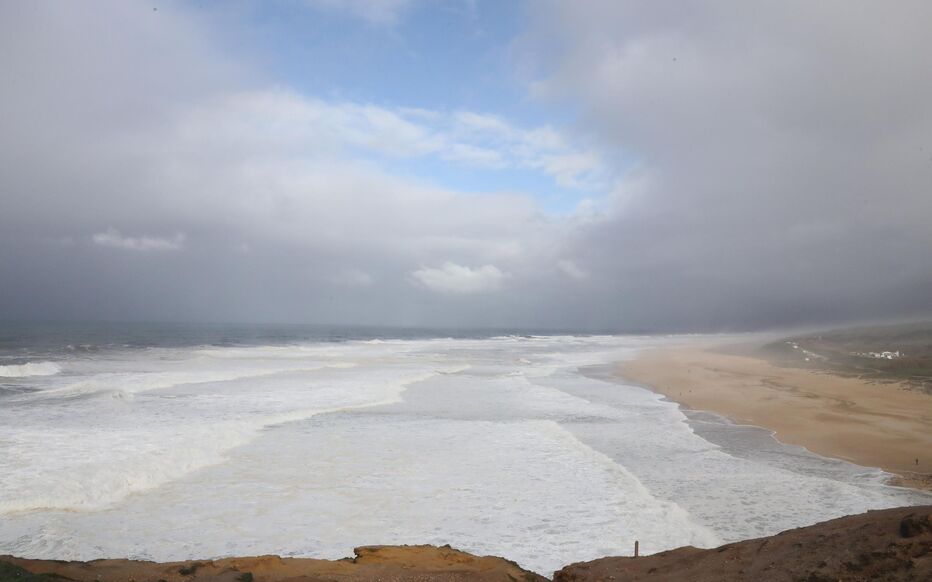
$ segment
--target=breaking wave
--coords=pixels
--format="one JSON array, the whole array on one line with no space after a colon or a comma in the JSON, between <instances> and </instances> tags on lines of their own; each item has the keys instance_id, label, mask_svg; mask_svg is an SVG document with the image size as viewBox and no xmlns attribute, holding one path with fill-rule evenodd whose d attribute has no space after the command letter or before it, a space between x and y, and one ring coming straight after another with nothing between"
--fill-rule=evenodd
<instances>
[{"instance_id":1,"label":"breaking wave","mask_svg":"<svg viewBox=\"0 0 932 582\"><path fill-rule=\"evenodd\" d=\"M55 375L61 372L61 368L58 364L51 362L29 362L25 364L15 365L0 365L0 377L12 378L38 376L50 376Z\"/></svg>"}]
</instances>

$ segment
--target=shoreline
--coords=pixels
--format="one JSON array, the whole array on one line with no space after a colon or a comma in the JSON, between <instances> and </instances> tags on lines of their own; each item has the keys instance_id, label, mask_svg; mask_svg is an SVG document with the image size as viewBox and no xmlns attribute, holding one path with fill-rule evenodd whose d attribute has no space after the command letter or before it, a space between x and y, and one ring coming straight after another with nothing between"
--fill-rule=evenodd
<instances>
[{"instance_id":1,"label":"shoreline","mask_svg":"<svg viewBox=\"0 0 932 582\"><path fill-rule=\"evenodd\" d=\"M651 349L639 353L633 359L615 363L615 374L624 380L644 386L690 410L711 412L735 422L768 430L782 443L801 446L818 455L838 459L862 466L878 468L892 475L889 484L924 491L932 490L932 397L897 383L880 383L818 371L779 366L753 353L753 346L718 342Z\"/></svg>"}]
</instances>

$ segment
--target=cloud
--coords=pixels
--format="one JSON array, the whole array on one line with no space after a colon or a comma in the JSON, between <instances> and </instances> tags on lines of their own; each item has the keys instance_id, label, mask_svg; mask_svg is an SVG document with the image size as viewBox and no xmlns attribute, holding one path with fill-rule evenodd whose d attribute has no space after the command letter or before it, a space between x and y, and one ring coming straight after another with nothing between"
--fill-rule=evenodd
<instances>
[{"instance_id":1,"label":"cloud","mask_svg":"<svg viewBox=\"0 0 932 582\"><path fill-rule=\"evenodd\" d=\"M742 327L932 313L932 231L927 225L932 209L928 188L932 170L932 79L923 72L932 69L932 40L922 27L932 19L932 5L918 1L899 2L895 9L866 2L697 3L683 5L610 0L587 0L578 2L540 2L531 12L532 25L516 43L516 51L537 60L530 87L537 98L573 107L580 113L578 130L603 147L604 163L618 169L617 190L609 197L599 220L579 226L563 256L591 267L609 287L591 291L593 301L607 311L613 302L628 320L648 324L671 320L685 327Z\"/></svg>"},{"instance_id":2,"label":"cloud","mask_svg":"<svg viewBox=\"0 0 932 582\"><path fill-rule=\"evenodd\" d=\"M600 154L594 149L571 145L565 135L549 125L528 129L519 128L498 116L476 112L460 111L439 120L446 131L447 141L457 145L462 141L480 151L494 153L493 163L498 165L539 170L551 177L562 187L576 189L596 189L602 187L607 171L604 167ZM444 158L453 160L488 159L488 155L457 157L455 148L450 148L451 153L445 153Z\"/></svg>"},{"instance_id":3,"label":"cloud","mask_svg":"<svg viewBox=\"0 0 932 582\"><path fill-rule=\"evenodd\" d=\"M91 238L95 245L125 250L146 252L151 251L176 251L182 249L186 238L181 232L169 238L145 236L137 237L124 236L118 231L111 227L105 231L93 234Z\"/></svg>"},{"instance_id":4,"label":"cloud","mask_svg":"<svg viewBox=\"0 0 932 582\"><path fill-rule=\"evenodd\" d=\"M576 280L587 280L590 276L589 272L578 266L574 261L566 259L557 261L557 266L559 270L569 277Z\"/></svg>"},{"instance_id":5,"label":"cloud","mask_svg":"<svg viewBox=\"0 0 932 582\"><path fill-rule=\"evenodd\" d=\"M445 294L468 294L483 293L500 289L508 275L492 265L485 265L475 269L450 262L446 262L440 268L422 268L411 273L412 280L432 291Z\"/></svg>"},{"instance_id":6,"label":"cloud","mask_svg":"<svg viewBox=\"0 0 932 582\"><path fill-rule=\"evenodd\" d=\"M305 0L310 6L320 9L343 12L377 26L392 26L398 23L401 18L414 2L410 0Z\"/></svg>"},{"instance_id":7,"label":"cloud","mask_svg":"<svg viewBox=\"0 0 932 582\"><path fill-rule=\"evenodd\" d=\"M373 277L368 272L353 268L344 268L336 273L331 277L331 281L336 285L348 287L366 287L371 286L374 282Z\"/></svg>"},{"instance_id":8,"label":"cloud","mask_svg":"<svg viewBox=\"0 0 932 582\"><path fill-rule=\"evenodd\" d=\"M588 185L586 179L597 174L601 169L602 163L598 155L592 152L577 153L545 154L533 164L542 169L556 180L557 184L567 188L581 189L590 188L594 189L596 184Z\"/></svg>"},{"instance_id":9,"label":"cloud","mask_svg":"<svg viewBox=\"0 0 932 582\"><path fill-rule=\"evenodd\" d=\"M262 141L272 148L287 148L317 155L374 155L388 162L403 159L429 158L469 168L536 172L552 178L561 187L573 189L596 189L606 172L598 152L572 143L561 132L550 126L521 128L495 116L475 112L393 108L349 101L330 101L304 96L287 89L262 89L228 93L187 109L178 121L185 126L181 138L202 140L213 147L222 147L226 142Z\"/></svg>"},{"instance_id":10,"label":"cloud","mask_svg":"<svg viewBox=\"0 0 932 582\"><path fill-rule=\"evenodd\" d=\"M261 77L233 82L202 62L201 51L182 58L168 44L186 45L208 34L159 19L161 34L147 35L152 6L120 2L113 4L125 50L111 50L95 12L37 2L27 11L0 8L0 22L19 35L0 35L0 68L16 69L22 60L44 75L20 75L25 80L1 92L0 173L0 243L8 252L0 254L0 275L16 273L16 283L0 288L0 314L45 318L294 321L370 324L454 325L463 320L493 322L509 298L476 292L450 312L436 311L411 284L410 274L424 264L494 265L502 271L523 272L544 246L560 238L558 224L543 215L531 194L516 192L460 192L410 173L398 160L432 158L432 163L472 165L476 161L442 162L457 143L482 148L493 142L452 136L453 114L439 110L416 110L325 99L270 85ZM102 246L160 255L160 269L101 251ZM162 93L165 79L198 79L189 94ZM33 84L36 79L57 79L79 68L83 73L71 88ZM43 243L76 233L97 233L72 247ZM174 232L198 233L195 246ZM494 278L486 269L476 269L484 285ZM73 24L59 29L46 24L63 19ZM351 286L353 293L336 293L334 285ZM116 120L121 111L137 113ZM139 82L120 84L135 75Z\"/></svg>"},{"instance_id":11,"label":"cloud","mask_svg":"<svg viewBox=\"0 0 932 582\"><path fill-rule=\"evenodd\" d=\"M210 10L195 12L173 3L156 13L139 1L102 2L109 19L81 6L39 1L0 7L0 66L14 80L0 92L0 246L0 317L37 318L294 321L392 325L495 326L665 330L743 328L932 312L928 181L932 175L932 81L926 4L846 10L842 4L783 3L753 8L700 3L673 12L664 4L586 1L533 3L526 12L530 23L514 49L543 57L530 85L536 109L555 105L563 122L530 124L486 111L415 107L304 93L268 78L267 71L238 70L212 34ZM452 169L522 171L573 189L569 215L543 213L540 192L462 191L431 179ZM125 260L146 247L160 262ZM218 19L217 28L237 25L235 19ZM101 244L127 252L100 252Z\"/></svg>"},{"instance_id":12,"label":"cloud","mask_svg":"<svg viewBox=\"0 0 932 582\"><path fill-rule=\"evenodd\" d=\"M315 9L345 14L351 17L360 19L372 26L386 28L392 28L400 24L419 0L303 0L310 6ZM443 9L474 18L476 10L475 0L448 0L441 4Z\"/></svg>"}]
</instances>

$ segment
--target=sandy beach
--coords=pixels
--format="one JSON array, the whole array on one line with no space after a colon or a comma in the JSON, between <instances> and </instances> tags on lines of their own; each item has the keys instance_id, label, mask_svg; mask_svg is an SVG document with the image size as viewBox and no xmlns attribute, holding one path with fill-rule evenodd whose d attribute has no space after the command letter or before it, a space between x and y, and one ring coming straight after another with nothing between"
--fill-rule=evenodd
<instances>
[{"instance_id":1,"label":"sandy beach","mask_svg":"<svg viewBox=\"0 0 932 582\"><path fill-rule=\"evenodd\" d=\"M894 484L932 490L932 397L897 383L881 383L816 371L777 366L759 357L726 353L726 346L706 345L646 350L633 360L620 363L618 370L624 379L642 384L689 408L719 413L737 422L771 429L780 441L805 447L818 454L842 459L864 466L878 467L895 475Z\"/></svg>"}]
</instances>

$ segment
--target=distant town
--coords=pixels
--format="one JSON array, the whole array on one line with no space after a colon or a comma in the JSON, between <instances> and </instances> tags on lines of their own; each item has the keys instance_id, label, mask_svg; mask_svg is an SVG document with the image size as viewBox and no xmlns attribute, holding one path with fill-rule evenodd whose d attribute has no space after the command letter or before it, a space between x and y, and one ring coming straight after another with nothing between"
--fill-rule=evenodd
<instances>
[{"instance_id":1,"label":"distant town","mask_svg":"<svg viewBox=\"0 0 932 582\"><path fill-rule=\"evenodd\" d=\"M851 352L851 355L862 357L893 360L904 356L906 355L899 350L895 351L871 352Z\"/></svg>"}]
</instances>

